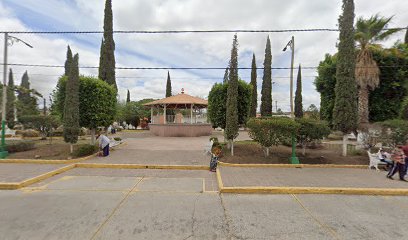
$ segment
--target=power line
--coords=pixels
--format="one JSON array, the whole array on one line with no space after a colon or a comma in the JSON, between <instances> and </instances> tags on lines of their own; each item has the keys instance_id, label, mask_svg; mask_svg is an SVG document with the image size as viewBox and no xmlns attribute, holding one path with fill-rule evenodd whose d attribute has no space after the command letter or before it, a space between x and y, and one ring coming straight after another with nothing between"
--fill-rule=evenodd
<instances>
[{"instance_id":1,"label":"power line","mask_svg":"<svg viewBox=\"0 0 408 240\"><path fill-rule=\"evenodd\" d=\"M225 67L117 67L114 69L121 70L225 70ZM59 65L37 64L14 63L9 63L6 65L13 66L35 67L54 68L64 68L64 65ZM380 65L379 68L392 68L407 67L408 65ZM272 67L271 70L287 70L292 69L289 67ZM86 69L96 69L100 67L95 66L79 66L79 68ZM253 67L238 67L237 70L251 70ZM311 67L302 67L302 69L317 69L317 66L313 66ZM358 68L377 68L373 66L374 67L355 67ZM258 67L257 70L263 70L263 67ZM0 63L0 65L4 65L4 63ZM331 67L334 68L336 67Z\"/></svg>"},{"instance_id":2,"label":"power line","mask_svg":"<svg viewBox=\"0 0 408 240\"><path fill-rule=\"evenodd\" d=\"M304 29L261 29L257 30L253 29L240 29L230 30L226 29L214 30L216 29L208 30L115 30L111 33L120 34L172 34L195 33L272 33L309 32L337 32L340 30L336 28L306 28ZM0 31L0 33L21 34L103 34L105 31ZM408 27L395 27L393 28L387 28L383 30L401 30L408 29Z\"/></svg>"}]
</instances>

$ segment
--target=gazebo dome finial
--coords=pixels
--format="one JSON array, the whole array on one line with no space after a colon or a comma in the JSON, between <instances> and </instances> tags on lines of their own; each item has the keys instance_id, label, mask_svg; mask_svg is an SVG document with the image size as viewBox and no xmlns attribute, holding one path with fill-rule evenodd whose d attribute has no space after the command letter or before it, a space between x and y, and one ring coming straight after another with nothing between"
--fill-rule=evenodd
<instances>
[{"instance_id":1,"label":"gazebo dome finial","mask_svg":"<svg viewBox=\"0 0 408 240\"><path fill-rule=\"evenodd\" d=\"M182 88L181 91L182 94L184 94L184 88Z\"/></svg>"}]
</instances>

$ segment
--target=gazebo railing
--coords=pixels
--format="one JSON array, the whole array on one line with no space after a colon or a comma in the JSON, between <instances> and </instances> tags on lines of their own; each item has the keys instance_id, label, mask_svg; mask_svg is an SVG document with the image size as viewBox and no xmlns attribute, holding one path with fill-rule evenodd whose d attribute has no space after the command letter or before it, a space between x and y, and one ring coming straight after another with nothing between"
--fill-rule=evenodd
<instances>
[{"instance_id":1,"label":"gazebo railing","mask_svg":"<svg viewBox=\"0 0 408 240\"><path fill-rule=\"evenodd\" d=\"M153 116L152 120L152 124L165 124L163 123L170 124L204 124L208 123L206 114L199 114L201 115L196 115L192 117L192 119L188 116L167 115L166 116L160 115ZM166 121L164 123L164 119L165 117Z\"/></svg>"}]
</instances>

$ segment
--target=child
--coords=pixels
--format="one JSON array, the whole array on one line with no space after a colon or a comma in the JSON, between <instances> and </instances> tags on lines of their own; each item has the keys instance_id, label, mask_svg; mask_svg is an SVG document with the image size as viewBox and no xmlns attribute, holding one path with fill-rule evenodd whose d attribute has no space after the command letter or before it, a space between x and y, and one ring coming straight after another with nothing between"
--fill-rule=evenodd
<instances>
[{"instance_id":1,"label":"child","mask_svg":"<svg viewBox=\"0 0 408 240\"><path fill-rule=\"evenodd\" d=\"M214 147L212 152L211 155L210 167L210 171L215 172L217 167L218 162L220 154L221 154L221 148L219 146L215 146L217 147Z\"/></svg>"}]
</instances>

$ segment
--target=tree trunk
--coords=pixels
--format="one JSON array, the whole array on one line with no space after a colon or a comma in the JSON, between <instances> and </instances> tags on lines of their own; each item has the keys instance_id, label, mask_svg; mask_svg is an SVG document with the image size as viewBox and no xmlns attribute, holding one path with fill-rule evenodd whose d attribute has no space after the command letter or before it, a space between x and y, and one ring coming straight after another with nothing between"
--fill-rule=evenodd
<instances>
[{"instance_id":1,"label":"tree trunk","mask_svg":"<svg viewBox=\"0 0 408 240\"><path fill-rule=\"evenodd\" d=\"M268 146L266 149L266 157L269 157L269 150L270 150Z\"/></svg>"},{"instance_id":2,"label":"tree trunk","mask_svg":"<svg viewBox=\"0 0 408 240\"><path fill-rule=\"evenodd\" d=\"M230 141L229 139L229 143L231 148L231 156L234 156L234 144L232 139Z\"/></svg>"},{"instance_id":3,"label":"tree trunk","mask_svg":"<svg viewBox=\"0 0 408 240\"><path fill-rule=\"evenodd\" d=\"M305 156L306 152L306 144L302 144L302 155Z\"/></svg>"},{"instance_id":4,"label":"tree trunk","mask_svg":"<svg viewBox=\"0 0 408 240\"><path fill-rule=\"evenodd\" d=\"M95 129L93 129L95 128L91 129L91 145L95 145L96 140L95 139Z\"/></svg>"},{"instance_id":5,"label":"tree trunk","mask_svg":"<svg viewBox=\"0 0 408 240\"><path fill-rule=\"evenodd\" d=\"M73 154L73 144L70 144L70 153Z\"/></svg>"},{"instance_id":6,"label":"tree trunk","mask_svg":"<svg viewBox=\"0 0 408 240\"><path fill-rule=\"evenodd\" d=\"M342 152L342 156L347 156L347 148L348 138L348 134L344 134L343 137Z\"/></svg>"},{"instance_id":7,"label":"tree trunk","mask_svg":"<svg viewBox=\"0 0 408 240\"><path fill-rule=\"evenodd\" d=\"M368 110L369 104L369 91L367 87L363 86L359 88L358 98L358 105L359 121L359 125L363 125L363 126L368 123L369 123L369 108Z\"/></svg>"}]
</instances>

